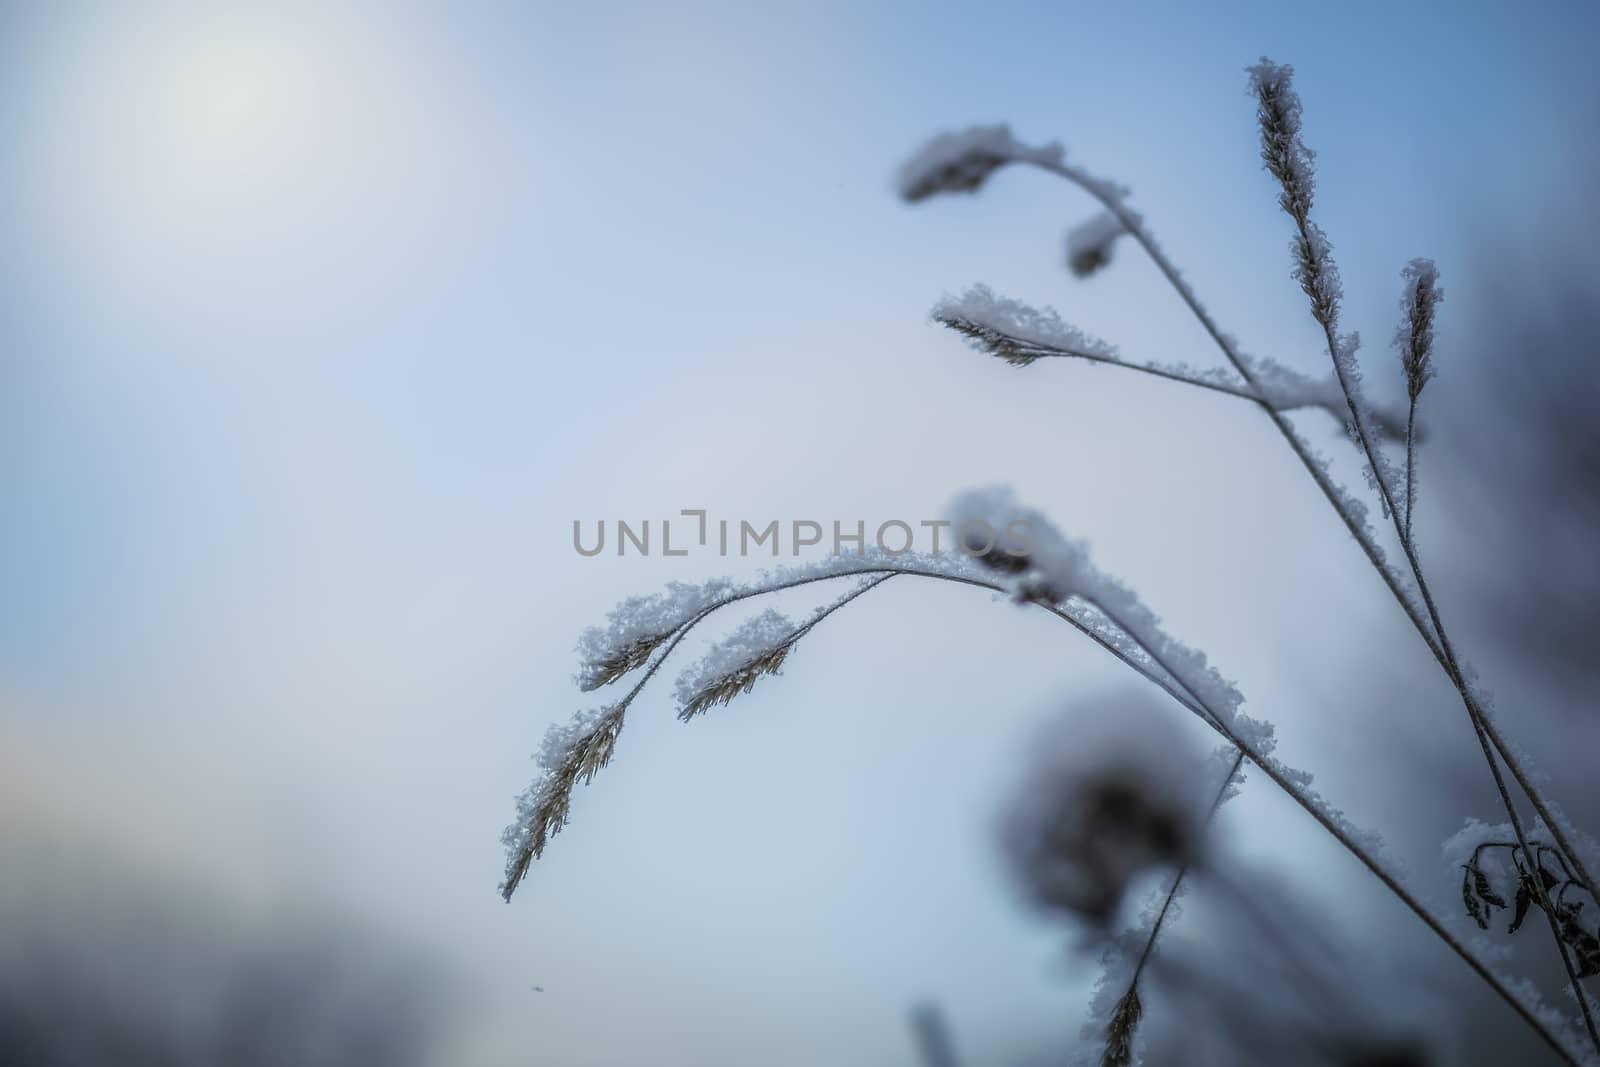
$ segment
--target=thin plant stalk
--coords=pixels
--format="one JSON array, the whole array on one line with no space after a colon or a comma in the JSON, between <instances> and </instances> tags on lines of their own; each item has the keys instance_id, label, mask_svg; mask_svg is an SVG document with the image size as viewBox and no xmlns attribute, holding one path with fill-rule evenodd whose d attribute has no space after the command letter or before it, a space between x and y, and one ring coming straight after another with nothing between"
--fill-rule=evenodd
<instances>
[{"instance_id":1,"label":"thin plant stalk","mask_svg":"<svg viewBox=\"0 0 1600 1067\"><path fill-rule=\"evenodd\" d=\"M1151 959L1157 941L1174 904L1183 882L1191 867L1190 862L1185 862L1177 870L1155 917L1130 977L1126 988L1117 1003L1121 1004L1137 996L1140 982L1144 971ZM1207 811L1206 819L1207 825L1212 820L1231 787L1245 760L1245 753L1238 751L1222 784ZM1132 1041L1131 1032L1123 1039ZM1110 1059L1109 1050L1105 1059Z\"/></svg>"},{"instance_id":2,"label":"thin plant stalk","mask_svg":"<svg viewBox=\"0 0 1600 1067\"><path fill-rule=\"evenodd\" d=\"M1208 719L1268 777L1293 799L1358 860L1516 1011L1564 1061L1577 1067L1579 1060L1505 985L1499 978L1460 941L1405 887L1318 805L1312 802L1279 769L1275 761L1256 752L1223 721L1218 718L1162 657L1158 651L1146 645L1113 613L1096 603L1097 609L1139 644L1145 654L1177 683L1193 706L1208 710Z\"/></svg>"},{"instance_id":3,"label":"thin plant stalk","mask_svg":"<svg viewBox=\"0 0 1600 1067\"><path fill-rule=\"evenodd\" d=\"M1406 449L1405 526L1404 538L1408 542L1412 541L1413 515L1416 500L1414 427L1416 419L1417 398L1414 394L1409 401L1405 445Z\"/></svg>"},{"instance_id":4,"label":"thin plant stalk","mask_svg":"<svg viewBox=\"0 0 1600 1067\"><path fill-rule=\"evenodd\" d=\"M1531 854L1521 817L1507 787L1493 746L1485 729L1485 717L1470 701L1470 689L1425 577L1410 529L1413 453L1408 448L1407 506L1404 516L1396 501L1387 462L1368 428L1365 407L1358 399L1354 341L1338 337L1341 294L1337 269L1332 260L1326 236L1310 217L1313 202L1310 155L1300 138L1300 102L1288 82L1289 69L1273 67L1264 59L1261 67L1253 69L1253 85L1258 102L1263 161L1282 187L1279 205L1296 225L1297 277L1309 301L1311 315L1321 329L1349 415L1349 427L1364 456L1386 517L1390 519L1445 657L1447 674L1463 698L1493 781L1523 854ZM1600 1036L1542 882L1535 878L1533 886L1594 1047L1600 1053ZM1425 359L1408 369L1408 389L1413 417L1416 399L1427 376Z\"/></svg>"},{"instance_id":5,"label":"thin plant stalk","mask_svg":"<svg viewBox=\"0 0 1600 1067\"><path fill-rule=\"evenodd\" d=\"M1596 901L1600 901L1600 884L1592 877L1553 813L1466 683L1446 635L1411 542L1396 516L1397 531L1426 607L1426 618L1398 583L1398 575L1384 563L1379 548L1340 499L1339 491L1302 441L1287 417L1259 394L1259 383L1231 340L1216 323L1137 217L1127 210L1113 186L1070 164L1029 158L1029 163L1067 180L1093 197L1123 225L1179 296L1235 370L1257 394L1250 398L1267 414L1362 549L1460 695L1480 740L1486 737L1574 867L1585 888ZM1394 504L1376 464L1374 478L1392 514ZM1341 372L1340 381L1348 401L1350 389Z\"/></svg>"},{"instance_id":6,"label":"thin plant stalk","mask_svg":"<svg viewBox=\"0 0 1600 1067\"><path fill-rule=\"evenodd\" d=\"M1376 859L1272 760L1239 735L1203 701L1162 656L1139 639L1136 632L1098 602L1079 597L1140 646L1155 668L1138 661L1058 604L1030 601L1066 622L1199 717L1256 766L1364 866L1506 1002L1566 1064L1581 1067L1580 1062L1527 1006ZM843 577L870 577L873 581L819 613L812 626L860 595L900 574L941 580L1002 593L1012 592L1007 586L977 578L907 565L885 565L861 570L799 577L725 595L691 615L655 657L619 707L631 702L693 627L723 607L758 596ZM508 901L534 856L527 848L513 860L502 893Z\"/></svg>"}]
</instances>

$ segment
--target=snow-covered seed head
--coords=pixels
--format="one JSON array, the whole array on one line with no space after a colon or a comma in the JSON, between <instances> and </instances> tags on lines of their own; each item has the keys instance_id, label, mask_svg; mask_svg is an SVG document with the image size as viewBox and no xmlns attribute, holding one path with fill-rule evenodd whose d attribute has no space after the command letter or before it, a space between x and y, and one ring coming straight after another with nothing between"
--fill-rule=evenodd
<instances>
[{"instance_id":1,"label":"snow-covered seed head","mask_svg":"<svg viewBox=\"0 0 1600 1067\"><path fill-rule=\"evenodd\" d=\"M792 648L806 630L781 612L769 609L748 619L712 647L701 660L686 669L677 680L676 693L680 705L678 717L685 722L716 705L726 705L739 695L749 693L762 676L778 675Z\"/></svg>"},{"instance_id":2,"label":"snow-covered seed head","mask_svg":"<svg viewBox=\"0 0 1600 1067\"><path fill-rule=\"evenodd\" d=\"M1336 332L1342 295L1341 279L1331 257L1331 244L1322 230L1309 219L1314 187L1314 154L1300 139L1302 104L1292 85L1293 67L1275 64L1264 56L1258 64L1249 68L1249 91L1256 101L1261 138L1261 158L1266 169L1276 178L1280 186L1279 205L1298 225L1290 247L1295 259L1294 276L1310 300L1313 317L1331 333Z\"/></svg>"},{"instance_id":3,"label":"snow-covered seed head","mask_svg":"<svg viewBox=\"0 0 1600 1067\"><path fill-rule=\"evenodd\" d=\"M901 167L896 184L900 196L907 202L917 202L941 193L974 193L999 168L1011 162L1059 163L1063 150L1058 143L1032 147L1017 141L1005 125L974 127L935 136Z\"/></svg>"},{"instance_id":4,"label":"snow-covered seed head","mask_svg":"<svg viewBox=\"0 0 1600 1067\"><path fill-rule=\"evenodd\" d=\"M1121 221L1109 212L1102 212L1068 232L1066 241L1067 263L1072 273L1079 278L1087 277L1110 263L1116 239L1127 232Z\"/></svg>"},{"instance_id":5,"label":"snow-covered seed head","mask_svg":"<svg viewBox=\"0 0 1600 1067\"><path fill-rule=\"evenodd\" d=\"M645 664L653 652L672 636L672 631L659 633L645 634L619 647L592 661L584 663L578 678L580 689L586 692L608 685Z\"/></svg>"},{"instance_id":6,"label":"snow-covered seed head","mask_svg":"<svg viewBox=\"0 0 1600 1067\"><path fill-rule=\"evenodd\" d=\"M1091 569L1084 544L1066 538L1042 512L1022 505L1012 490L999 485L964 491L953 500L947 512L960 550L987 568L1010 579L1008 583L1019 600L1056 604L1079 591Z\"/></svg>"},{"instance_id":7,"label":"snow-covered seed head","mask_svg":"<svg viewBox=\"0 0 1600 1067\"><path fill-rule=\"evenodd\" d=\"M1281 187L1280 205L1292 216L1303 221L1310 211L1313 192L1313 154L1300 140L1302 104L1292 85L1293 68L1262 57L1259 63L1247 69L1250 76L1249 90L1257 103L1257 116L1261 138L1261 157L1266 168L1278 181Z\"/></svg>"},{"instance_id":8,"label":"snow-covered seed head","mask_svg":"<svg viewBox=\"0 0 1600 1067\"><path fill-rule=\"evenodd\" d=\"M751 692L760 677L779 674L793 644L785 643L756 654L730 671L714 678L695 689L683 703L678 714L680 719L686 721L714 706L729 704L735 697Z\"/></svg>"},{"instance_id":9,"label":"snow-covered seed head","mask_svg":"<svg viewBox=\"0 0 1600 1067\"><path fill-rule=\"evenodd\" d=\"M1411 261L1401 272L1405 285L1401 299L1402 319L1393 342L1400 351L1410 399L1415 400L1434 373L1431 356L1434 337L1433 331L1437 305L1443 298L1443 292L1438 286L1438 269L1430 259L1418 258Z\"/></svg>"},{"instance_id":10,"label":"snow-covered seed head","mask_svg":"<svg viewBox=\"0 0 1600 1067\"><path fill-rule=\"evenodd\" d=\"M1203 760L1188 752L1172 733L1137 712L1142 703L1118 702L1090 718L1076 716L1034 748L1034 761L1002 825L1003 844L1009 863L1026 896L1043 910L1066 912L1101 926L1114 919L1131 879L1153 867L1194 862L1200 855L1206 806L1199 774Z\"/></svg>"},{"instance_id":11,"label":"snow-covered seed head","mask_svg":"<svg viewBox=\"0 0 1600 1067\"><path fill-rule=\"evenodd\" d=\"M975 349L1005 360L1014 366L1027 366L1042 356L1068 355L1107 360L1115 359L1118 353L1115 347L1068 324L1051 308L1037 308L996 294L986 286L977 284L958 297L946 296L935 305L930 314L933 320L965 336Z\"/></svg>"},{"instance_id":12,"label":"snow-covered seed head","mask_svg":"<svg viewBox=\"0 0 1600 1067\"><path fill-rule=\"evenodd\" d=\"M626 703L576 714L569 722L549 728L537 759L542 773L519 799L516 821L501 835L508 852L506 876L500 887L503 898L509 901L534 859L540 857L549 840L566 825L573 791L580 780L587 784L611 759L624 721Z\"/></svg>"}]
</instances>

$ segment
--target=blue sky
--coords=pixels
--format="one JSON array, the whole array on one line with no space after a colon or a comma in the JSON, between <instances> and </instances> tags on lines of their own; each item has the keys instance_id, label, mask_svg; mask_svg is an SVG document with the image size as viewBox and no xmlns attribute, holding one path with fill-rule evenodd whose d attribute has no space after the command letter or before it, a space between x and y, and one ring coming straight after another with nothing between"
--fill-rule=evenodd
<instances>
[{"instance_id":1,"label":"blue sky","mask_svg":"<svg viewBox=\"0 0 1600 1067\"><path fill-rule=\"evenodd\" d=\"M1106 276L1076 285L1060 267L1060 233L1092 212L1084 197L1036 173L1001 173L981 197L905 208L889 192L898 160L938 129L998 120L1121 182L1210 306L1250 350L1319 368L1316 335L1287 276L1286 232L1258 164L1242 68L1262 53L1296 65L1329 230L1382 393L1401 265L1432 254L1452 285L1485 227L1510 228L1590 160L1596 11L1584 5L1215 5L466 7L435 11L9 7L0 18L0 500L0 720L38 785L31 816L48 826L83 807L205 879L321 893L419 933L494 991L481 1054L530 1046L560 1062L629 1063L664 1040L688 1063L741 1063L749 1041L785 1050L770 1062L910 1062L902 1010L920 994L944 999L974 1045L1052 1029L1093 973L1061 964L1056 937L1019 914L993 866L986 821L1027 730L1076 693L1102 691L1118 677L1087 652L979 597L904 589L830 630L778 682L716 722L677 727L664 691L641 705L623 747L512 908L497 903L498 835L543 728L578 706L570 643L618 597L719 570L718 560L580 560L568 548L572 519L661 517L688 506L756 518L933 518L955 489L1006 480L1054 515L1244 684L1256 707L1280 707L1336 685L1338 635L1398 626L1376 582L1341 581L1360 561L1264 428L1219 400L1076 366L1018 374L976 358L925 322L932 301L977 280L1040 304L1146 358L1210 359L1201 335L1130 249ZM1337 798L1339 745L1311 709L1281 713L1291 760L1304 754ZM1266 800L1238 815L1240 846L1301 827ZM705 998L721 998L737 1025L694 1021ZM1311 602L1333 619L1288 628ZM97 812L99 787L134 811Z\"/></svg>"}]
</instances>

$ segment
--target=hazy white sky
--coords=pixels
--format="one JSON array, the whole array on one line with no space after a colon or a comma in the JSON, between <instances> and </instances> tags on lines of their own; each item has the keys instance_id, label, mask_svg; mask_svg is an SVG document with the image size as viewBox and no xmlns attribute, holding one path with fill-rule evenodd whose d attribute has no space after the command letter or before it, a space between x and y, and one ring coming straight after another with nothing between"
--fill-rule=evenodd
<instances>
[{"instance_id":1,"label":"hazy white sky","mask_svg":"<svg viewBox=\"0 0 1600 1067\"><path fill-rule=\"evenodd\" d=\"M1297 66L1329 230L1383 390L1401 264L1435 255L1452 284L1481 217L1517 211L1576 158L1573 131L1593 98L1593 13L1575 6L1259 5L1210 12L1159 6L462 7L450 15L370 9L5 9L0 30L0 712L8 772L25 822L106 835L190 878L262 896L323 896L439 948L484 989L483 1062L746 1064L912 1062L903 1012L914 997L937 996L972 1049L1072 1030L1091 969L1064 967L1059 935L1019 914L993 862L990 821L1027 732L1075 695L1106 691L1120 676L1058 626L965 591L890 587L826 624L770 685L689 727L673 722L668 685L639 701L619 751L510 908L498 902L498 838L544 727L588 700L571 685L572 641L619 597L725 569L717 559L580 559L569 549L572 519L658 518L690 506L750 519L934 518L955 489L1003 480L1052 513L1281 723L1285 749L1361 822L1384 825L1384 792L1346 769L1349 743L1329 722L1352 637L1403 631L1393 609L1266 426L1229 402L1082 366L1011 369L978 358L925 322L932 301L975 280L1042 304L1141 357L1210 361L1202 336L1129 248L1106 276L1075 284L1061 268L1060 233L1091 213L1085 197L1036 173L1002 173L982 197L904 208L889 193L894 165L943 127L999 120L1120 181L1213 309L1248 349L1317 370L1318 341L1287 272L1286 234L1258 165L1242 67L1263 53ZM1228 814L1239 848L1260 854L1305 827L1260 788ZM1315 849L1302 862L1358 877Z\"/></svg>"}]
</instances>

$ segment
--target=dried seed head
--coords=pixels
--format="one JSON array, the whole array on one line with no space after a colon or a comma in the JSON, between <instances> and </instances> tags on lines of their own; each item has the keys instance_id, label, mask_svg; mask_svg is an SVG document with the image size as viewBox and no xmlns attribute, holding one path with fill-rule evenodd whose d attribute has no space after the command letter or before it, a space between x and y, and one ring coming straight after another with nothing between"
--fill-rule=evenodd
<instances>
[{"instance_id":1,"label":"dried seed head","mask_svg":"<svg viewBox=\"0 0 1600 1067\"><path fill-rule=\"evenodd\" d=\"M1063 911L1101 926L1113 920L1131 879L1149 868L1195 861L1200 855L1206 803L1201 771L1204 759L1186 750L1176 736L1143 713L1144 703L1120 701L1091 717L1079 716L1057 728L1032 750L1034 762L1002 826L1002 841L1014 872L1027 897L1045 911Z\"/></svg>"},{"instance_id":2,"label":"dried seed head","mask_svg":"<svg viewBox=\"0 0 1600 1067\"><path fill-rule=\"evenodd\" d=\"M579 677L580 690L587 692L606 686L634 670L645 665L652 653L671 636L671 631L660 633L643 635L595 660L584 664Z\"/></svg>"},{"instance_id":3,"label":"dried seed head","mask_svg":"<svg viewBox=\"0 0 1600 1067\"><path fill-rule=\"evenodd\" d=\"M785 643L756 655L733 670L702 685L681 706L678 717L685 722L715 705L726 705L739 695L749 693L762 676L779 674L793 643Z\"/></svg>"},{"instance_id":4,"label":"dried seed head","mask_svg":"<svg viewBox=\"0 0 1600 1067\"><path fill-rule=\"evenodd\" d=\"M1074 275L1080 278L1087 277L1110 263L1116 240L1127 232L1121 221L1109 212L1102 212L1068 232L1066 243L1067 265Z\"/></svg>"},{"instance_id":5,"label":"dried seed head","mask_svg":"<svg viewBox=\"0 0 1600 1067\"><path fill-rule=\"evenodd\" d=\"M678 717L686 721L716 705L725 705L741 694L749 693L761 677L779 673L790 651L805 630L779 611L768 609L746 620L726 637L714 645L700 661L684 671L677 680L676 691L680 706Z\"/></svg>"},{"instance_id":6,"label":"dried seed head","mask_svg":"<svg viewBox=\"0 0 1600 1067\"><path fill-rule=\"evenodd\" d=\"M1013 137L1007 125L975 127L939 135L931 140L901 168L896 184L900 196L908 202L917 202L941 193L975 193L997 169L1011 162L1059 163L1063 153L1060 145L1054 143L1036 147L1023 144Z\"/></svg>"},{"instance_id":7,"label":"dried seed head","mask_svg":"<svg viewBox=\"0 0 1600 1067\"><path fill-rule=\"evenodd\" d=\"M1293 68L1262 57L1258 64L1247 69L1250 76L1249 91L1257 103L1257 116L1261 137L1261 156L1265 167L1278 181L1281 187L1280 204L1284 210L1299 221L1305 220L1313 204L1313 154L1300 140L1302 104L1292 85Z\"/></svg>"},{"instance_id":8,"label":"dried seed head","mask_svg":"<svg viewBox=\"0 0 1600 1067\"><path fill-rule=\"evenodd\" d=\"M1405 286L1401 297L1402 319L1393 341L1400 352L1410 398L1414 401L1434 374L1431 357L1437 304L1443 299L1443 292L1438 286L1438 269L1430 259L1418 258L1411 261L1402 271Z\"/></svg>"},{"instance_id":9,"label":"dried seed head","mask_svg":"<svg viewBox=\"0 0 1600 1067\"><path fill-rule=\"evenodd\" d=\"M931 316L935 321L962 334L980 351L1004 359L1015 366L1026 366L1043 355L1073 355L1106 360L1116 359L1115 347L1068 324L1051 308L1037 308L996 294L985 285L974 285L959 297L946 296L932 309Z\"/></svg>"},{"instance_id":10,"label":"dried seed head","mask_svg":"<svg viewBox=\"0 0 1600 1067\"><path fill-rule=\"evenodd\" d=\"M1041 511L1024 506L1008 487L993 486L965 491L954 499L947 511L960 548L968 556L1011 580L1007 583L1019 600L1055 604L1080 591L1091 570L1085 545L1065 537Z\"/></svg>"},{"instance_id":11,"label":"dried seed head","mask_svg":"<svg viewBox=\"0 0 1600 1067\"><path fill-rule=\"evenodd\" d=\"M1137 1026L1143 1015L1143 1007L1135 985L1130 987L1116 1005L1107 1028L1106 1043L1101 1062L1101 1067L1129 1067L1133 1062L1133 1041Z\"/></svg>"},{"instance_id":12,"label":"dried seed head","mask_svg":"<svg viewBox=\"0 0 1600 1067\"><path fill-rule=\"evenodd\" d=\"M580 780L587 784L611 759L624 719L625 703L603 709L577 713L569 722L549 728L537 759L542 774L518 800L517 820L501 835L509 853L506 876L500 887L503 898L509 901L534 859L540 857L549 840L567 824L572 793Z\"/></svg>"},{"instance_id":13,"label":"dried seed head","mask_svg":"<svg viewBox=\"0 0 1600 1067\"><path fill-rule=\"evenodd\" d=\"M1024 367L1030 365L1043 354L1038 346L1028 344L976 321L952 315L935 318L943 325L963 335L979 350L1002 359L1012 366Z\"/></svg>"}]
</instances>

